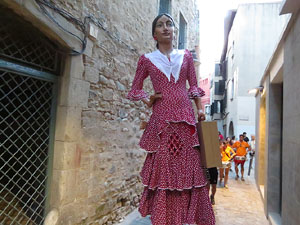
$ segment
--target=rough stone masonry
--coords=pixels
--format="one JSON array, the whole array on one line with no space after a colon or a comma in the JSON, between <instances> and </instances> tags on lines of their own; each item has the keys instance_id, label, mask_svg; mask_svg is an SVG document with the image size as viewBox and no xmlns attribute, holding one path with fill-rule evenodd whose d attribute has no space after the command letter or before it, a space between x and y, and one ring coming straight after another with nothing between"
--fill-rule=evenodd
<instances>
[{"instance_id":1,"label":"rough stone masonry","mask_svg":"<svg viewBox=\"0 0 300 225\"><path fill-rule=\"evenodd\" d=\"M155 50L155 44L151 35L151 24L159 10L159 0L67 0L52 1L58 7L67 11L77 18L82 20L84 16L91 15L98 23L98 38L88 38L87 47L83 55L74 57L67 57L64 62L65 66L60 82L52 173L52 182L50 190L51 198L49 210L54 209L58 211L58 224L62 225L73 224L113 224L137 207L139 196L143 188L140 182L139 173L146 154L137 146L142 133L139 129L140 122L149 118L151 111L140 102L131 102L125 98L133 80L139 55ZM180 14L184 18L187 24L186 31L186 48L193 51L199 42L198 34L198 12L195 0L173 0L170 11L176 23L176 33L175 48L178 44ZM47 30L41 26L41 30L52 39L56 35L60 37L66 36L65 41L72 44L71 39L44 15L40 11L34 0L5 0L0 4L5 4L35 25L42 23L47 25ZM79 29L69 21L63 19L55 12L51 12L54 18L61 22L64 27L80 33ZM147 91L151 94L151 85L148 78L144 83Z\"/></svg>"}]
</instances>

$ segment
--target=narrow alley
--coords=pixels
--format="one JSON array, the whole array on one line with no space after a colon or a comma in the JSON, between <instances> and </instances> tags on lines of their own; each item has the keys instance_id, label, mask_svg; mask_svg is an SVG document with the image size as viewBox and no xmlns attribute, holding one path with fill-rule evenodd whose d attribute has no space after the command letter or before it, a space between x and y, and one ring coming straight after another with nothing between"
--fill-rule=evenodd
<instances>
[{"instance_id":1,"label":"narrow alley","mask_svg":"<svg viewBox=\"0 0 300 225\"><path fill-rule=\"evenodd\" d=\"M300 0L127 0L0 0L0 225L138 225L165 224L196 225L183 223L194 223L210 225L300 225L300 112L300 87ZM206 193L206 178L202 168L223 167L228 174L227 163L233 158L243 164L248 151L256 152L250 177L248 173L249 160L245 164L245 180L235 180L234 166L229 174L228 187L218 183L213 207ZM138 208L149 217L141 217Z\"/></svg>"},{"instance_id":2,"label":"narrow alley","mask_svg":"<svg viewBox=\"0 0 300 225\"><path fill-rule=\"evenodd\" d=\"M231 171L229 174L229 188L227 189L222 186L218 184L217 188L217 192L215 197L216 203L214 206L214 210L216 218L216 225L267 225L269 224L264 214L263 203L259 192L256 186L254 176L254 170L251 170L251 175L249 176L247 175L248 171L248 160L245 164L245 180L244 182L240 180L236 181L235 178L235 172ZM150 218L142 218L139 214L137 210L136 210L124 219L125 220L118 225L151 225Z\"/></svg>"}]
</instances>

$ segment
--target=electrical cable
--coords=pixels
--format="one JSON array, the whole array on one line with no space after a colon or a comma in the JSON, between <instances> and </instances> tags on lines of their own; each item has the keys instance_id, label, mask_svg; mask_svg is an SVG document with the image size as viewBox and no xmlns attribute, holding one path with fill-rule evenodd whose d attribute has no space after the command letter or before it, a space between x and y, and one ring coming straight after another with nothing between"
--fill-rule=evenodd
<instances>
[{"instance_id":1,"label":"electrical cable","mask_svg":"<svg viewBox=\"0 0 300 225\"><path fill-rule=\"evenodd\" d=\"M85 16L83 22L76 18L70 13L63 9L59 8L52 3L48 0L35 0L35 1L39 6L42 12L52 21L65 32L73 36L81 42L82 46L81 50L77 51L73 49L69 52L66 54L74 55L74 56L83 54L86 48L87 42L87 29L90 22L92 22L100 28L112 39L123 45L129 49L132 52L137 54L137 50L131 47L123 41L121 40L104 27L104 26L99 20L92 16ZM56 20L53 17L45 7L45 6L51 9L55 12L59 14L69 21L75 24L80 30L84 35L84 37L82 38L66 29Z\"/></svg>"},{"instance_id":2,"label":"electrical cable","mask_svg":"<svg viewBox=\"0 0 300 225\"><path fill-rule=\"evenodd\" d=\"M72 52L68 52L68 54L76 56L77 55L81 55L84 51L86 47L86 35L87 37L86 31L85 24L75 18L65 10L59 9L55 6L49 2L41 0L35 0L44 14L53 22L64 31L78 39L82 44L82 48L81 51L77 51L73 49L70 51ZM69 21L73 22L80 27L80 30L84 33L84 37L83 39L80 37L74 34L66 29L55 20L49 12L44 6L46 6L57 12Z\"/></svg>"}]
</instances>

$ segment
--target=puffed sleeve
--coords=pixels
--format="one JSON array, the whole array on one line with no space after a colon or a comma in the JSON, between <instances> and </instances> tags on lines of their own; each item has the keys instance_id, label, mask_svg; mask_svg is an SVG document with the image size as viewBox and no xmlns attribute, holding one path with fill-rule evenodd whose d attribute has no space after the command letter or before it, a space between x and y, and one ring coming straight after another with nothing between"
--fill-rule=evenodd
<instances>
[{"instance_id":1,"label":"puffed sleeve","mask_svg":"<svg viewBox=\"0 0 300 225\"><path fill-rule=\"evenodd\" d=\"M188 91L189 98L193 99L196 98L204 96L205 94L204 90L202 88L198 87L197 83L196 74L193 61L193 57L191 53L187 50L186 49L187 54L188 66L188 74L187 76L190 87Z\"/></svg>"},{"instance_id":2,"label":"puffed sleeve","mask_svg":"<svg viewBox=\"0 0 300 225\"><path fill-rule=\"evenodd\" d=\"M143 90L142 91L143 85L143 81L147 78L148 74L148 72L145 65L145 55L141 56L138 62L138 63L134 80L133 79L132 87L130 91L127 96L127 98L131 100L136 101L146 98L148 98L148 94Z\"/></svg>"}]
</instances>

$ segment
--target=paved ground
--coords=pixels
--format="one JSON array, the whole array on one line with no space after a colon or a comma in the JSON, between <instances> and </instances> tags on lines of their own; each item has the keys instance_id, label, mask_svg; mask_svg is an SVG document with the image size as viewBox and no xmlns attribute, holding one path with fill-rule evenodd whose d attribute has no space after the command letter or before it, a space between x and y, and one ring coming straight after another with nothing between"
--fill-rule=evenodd
<instances>
[{"instance_id":1,"label":"paved ground","mask_svg":"<svg viewBox=\"0 0 300 225\"><path fill-rule=\"evenodd\" d=\"M253 173L255 171L251 171L252 175L248 177L246 172L245 175L245 181L240 180L236 181L234 178L236 173L230 171L229 177L228 190L218 184L217 191L215 198L216 204L214 206L214 210L216 218L216 225L269 225L269 223L265 217L263 209L263 204L259 193L256 187L254 178ZM121 223L118 225L151 225L151 222L149 218L142 218L136 210L131 214ZM245 172L249 171L248 170L248 160L245 165Z\"/></svg>"},{"instance_id":2,"label":"paved ground","mask_svg":"<svg viewBox=\"0 0 300 225\"><path fill-rule=\"evenodd\" d=\"M229 179L228 190L223 187L218 187L216 195L216 204L214 207L217 225L269 225L269 223L265 216L263 207L263 203L260 194L257 189L254 178L254 171L251 171L251 176L245 176L245 181L238 180L237 182L235 179L235 172L230 172ZM245 165L245 172L248 172L248 160Z\"/></svg>"}]
</instances>

